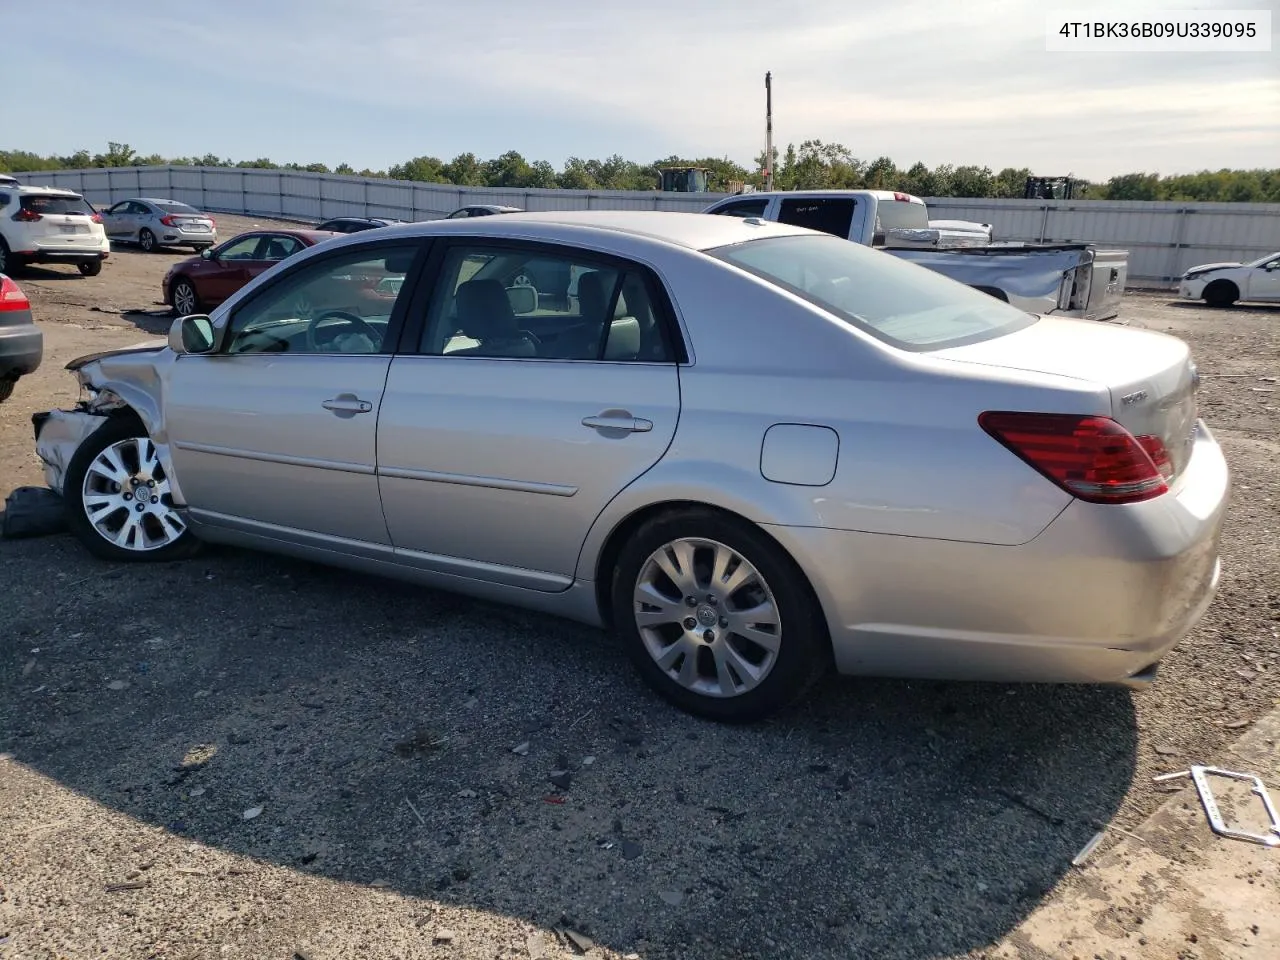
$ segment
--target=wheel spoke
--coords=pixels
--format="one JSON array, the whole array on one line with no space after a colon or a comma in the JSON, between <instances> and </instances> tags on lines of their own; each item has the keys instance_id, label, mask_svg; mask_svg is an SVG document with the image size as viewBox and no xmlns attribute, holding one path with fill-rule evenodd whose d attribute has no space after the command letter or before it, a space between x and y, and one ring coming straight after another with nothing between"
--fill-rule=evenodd
<instances>
[{"instance_id":1,"label":"wheel spoke","mask_svg":"<svg viewBox=\"0 0 1280 960\"><path fill-rule=\"evenodd\" d=\"M727 599L748 583L758 578L758 575L752 566L736 554L725 547L717 547L715 557L715 566L712 578L712 585ZM732 573L727 572L730 564L736 560L737 564Z\"/></svg>"},{"instance_id":2,"label":"wheel spoke","mask_svg":"<svg viewBox=\"0 0 1280 960\"><path fill-rule=\"evenodd\" d=\"M762 648L771 653L777 653L780 646L780 638L777 632L761 630L748 622L730 626L730 632Z\"/></svg>"},{"instance_id":3,"label":"wheel spoke","mask_svg":"<svg viewBox=\"0 0 1280 960\"><path fill-rule=\"evenodd\" d=\"M693 546L686 541L677 541L658 551L652 558L677 588L688 595L697 589L693 568Z\"/></svg>"},{"instance_id":4,"label":"wheel spoke","mask_svg":"<svg viewBox=\"0 0 1280 960\"><path fill-rule=\"evenodd\" d=\"M658 626L671 623L679 623L686 609L679 603L671 600L659 592L652 583L642 582L637 587L634 594L636 605L635 617L640 628Z\"/></svg>"},{"instance_id":5,"label":"wheel spoke","mask_svg":"<svg viewBox=\"0 0 1280 960\"><path fill-rule=\"evenodd\" d=\"M112 446L105 449L100 453L91 466L91 470L101 476L116 483L123 483L129 479L129 475L122 462L116 447ZM104 464L111 472L103 468Z\"/></svg>"},{"instance_id":6,"label":"wheel spoke","mask_svg":"<svg viewBox=\"0 0 1280 960\"><path fill-rule=\"evenodd\" d=\"M727 641L721 641L712 647L720 691L725 697L751 689L758 685L762 677L761 669L747 662Z\"/></svg>"},{"instance_id":7,"label":"wheel spoke","mask_svg":"<svg viewBox=\"0 0 1280 960\"><path fill-rule=\"evenodd\" d=\"M141 533L139 522L134 514L130 513L126 520L111 539L116 545L125 549L136 549L132 541L136 535Z\"/></svg>"},{"instance_id":8,"label":"wheel spoke","mask_svg":"<svg viewBox=\"0 0 1280 960\"><path fill-rule=\"evenodd\" d=\"M682 641L686 644L686 654L678 675L678 679L682 686L691 690L697 686L699 680L697 648L686 641Z\"/></svg>"},{"instance_id":9,"label":"wheel spoke","mask_svg":"<svg viewBox=\"0 0 1280 960\"><path fill-rule=\"evenodd\" d=\"M655 661L665 671L670 671L682 653L686 655L686 662L695 652L688 638L683 636L659 653L655 657Z\"/></svg>"}]
</instances>

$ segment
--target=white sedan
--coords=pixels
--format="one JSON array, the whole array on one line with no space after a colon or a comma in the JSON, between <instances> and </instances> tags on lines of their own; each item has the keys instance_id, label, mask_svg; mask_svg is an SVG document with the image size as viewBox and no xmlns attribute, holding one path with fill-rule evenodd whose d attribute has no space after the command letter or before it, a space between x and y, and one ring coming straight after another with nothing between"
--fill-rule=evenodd
<instances>
[{"instance_id":1,"label":"white sedan","mask_svg":"<svg viewBox=\"0 0 1280 960\"><path fill-rule=\"evenodd\" d=\"M1203 300L1211 306L1228 306L1238 301L1280 302L1280 252L1270 254L1247 264L1235 263L1217 263L1194 266L1185 272L1180 281L1179 296L1184 299Z\"/></svg>"}]
</instances>

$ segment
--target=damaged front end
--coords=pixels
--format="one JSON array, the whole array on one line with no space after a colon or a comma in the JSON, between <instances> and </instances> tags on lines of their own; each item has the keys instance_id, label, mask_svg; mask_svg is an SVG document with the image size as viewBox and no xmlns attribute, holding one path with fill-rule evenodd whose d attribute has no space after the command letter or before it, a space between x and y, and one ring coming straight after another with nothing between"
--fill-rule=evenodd
<instances>
[{"instance_id":1,"label":"damaged front end","mask_svg":"<svg viewBox=\"0 0 1280 960\"><path fill-rule=\"evenodd\" d=\"M81 398L73 408L48 410L33 414L32 419L37 455L41 458L47 487L63 496L63 482L68 466L82 442L109 419L115 417L135 417L153 441L168 478L175 504L183 503L172 461L163 414L163 400L176 356L163 340L120 350L93 354L72 360L64 368L73 372L81 388Z\"/></svg>"}]
</instances>

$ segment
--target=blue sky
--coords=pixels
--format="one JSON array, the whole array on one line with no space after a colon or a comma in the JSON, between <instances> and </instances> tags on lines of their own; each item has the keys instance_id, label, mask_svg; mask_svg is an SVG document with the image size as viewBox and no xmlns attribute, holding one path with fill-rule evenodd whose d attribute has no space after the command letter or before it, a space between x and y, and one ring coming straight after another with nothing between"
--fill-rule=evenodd
<instances>
[{"instance_id":1,"label":"blue sky","mask_svg":"<svg viewBox=\"0 0 1280 960\"><path fill-rule=\"evenodd\" d=\"M47 152L102 151L110 139L131 144L141 154L226 156L379 168L425 153L446 159L468 150L486 159L511 149L558 166L569 156L602 158L613 153L643 162L671 155L728 156L748 165L764 148L764 71L773 71L775 145L815 138L844 143L861 159L887 155L899 163L1006 165L1096 178L1138 170L1168 173L1223 167L1274 167L1280 164L1280 41L1269 54L1062 54L1045 52L1045 10L1038 0L805 0L788 4L770 0L643 0L637 3L584 0L416 2L409 0L220 0L216 3L142 0L61 0L51 5L7 0L1 73L7 92L0 148ZM1076 1L1070 9L1100 13L1173 8L1176 3ZM1198 0L1187 7L1274 8L1275 0Z\"/></svg>"}]
</instances>

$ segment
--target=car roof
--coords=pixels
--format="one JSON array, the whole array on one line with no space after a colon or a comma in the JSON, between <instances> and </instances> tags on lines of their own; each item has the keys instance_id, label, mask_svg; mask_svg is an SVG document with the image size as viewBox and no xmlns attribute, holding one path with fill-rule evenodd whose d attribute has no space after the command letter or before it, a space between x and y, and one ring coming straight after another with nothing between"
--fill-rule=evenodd
<instances>
[{"instance_id":1,"label":"car roof","mask_svg":"<svg viewBox=\"0 0 1280 960\"><path fill-rule=\"evenodd\" d=\"M891 201L904 196L908 202L924 204L924 200L920 197L899 191L866 189L813 189L811 190L792 190L754 191L750 193L739 194L717 200L715 204L727 203L731 201L748 200L757 198L790 197L844 197L856 194L869 194L881 201Z\"/></svg>"},{"instance_id":2,"label":"car roof","mask_svg":"<svg viewBox=\"0 0 1280 960\"><path fill-rule=\"evenodd\" d=\"M156 204L161 203L181 203L188 206L192 205L180 200L173 198L137 197L132 197L120 202L138 201Z\"/></svg>"},{"instance_id":3,"label":"car roof","mask_svg":"<svg viewBox=\"0 0 1280 960\"><path fill-rule=\"evenodd\" d=\"M410 236L432 236L452 234L535 240L571 240L574 236L586 239L592 234L623 234L696 250L704 250L763 237L813 234L811 230L757 219L722 216L693 212L594 210L582 211L513 212L500 217L430 220L390 226L387 230Z\"/></svg>"}]
</instances>

